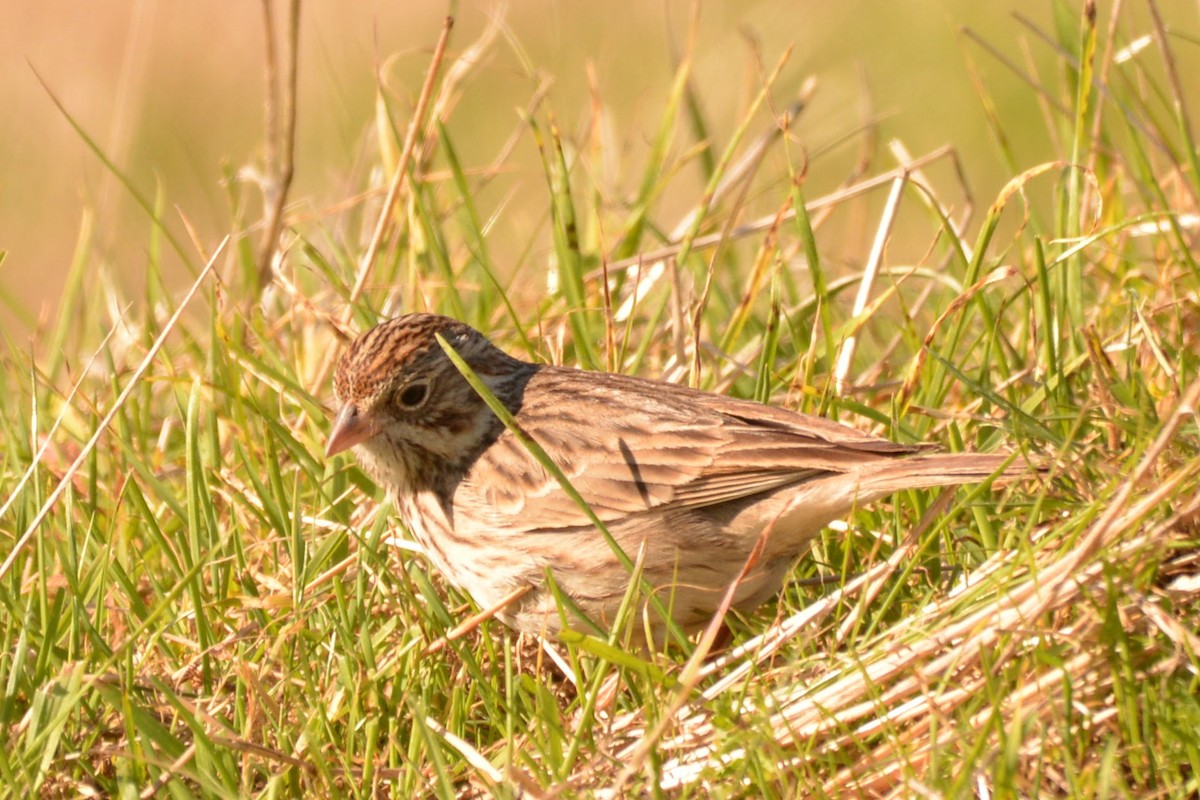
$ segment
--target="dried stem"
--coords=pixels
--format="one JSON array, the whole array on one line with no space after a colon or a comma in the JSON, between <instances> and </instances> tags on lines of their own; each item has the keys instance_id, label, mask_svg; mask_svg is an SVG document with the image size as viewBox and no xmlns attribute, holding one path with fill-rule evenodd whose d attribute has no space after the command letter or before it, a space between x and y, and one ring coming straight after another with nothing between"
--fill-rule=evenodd
<instances>
[{"instance_id":1,"label":"dried stem","mask_svg":"<svg viewBox=\"0 0 1200 800\"><path fill-rule=\"evenodd\" d=\"M291 0L288 7L287 54L283 66L286 72L281 88L279 80L279 53L276 47L275 23L271 0L262 0L264 22L266 99L265 104L265 121L266 173L264 177L265 225L258 260L258 283L260 292L270 283L272 262L277 251L283 226L283 213L294 174L294 149L296 125L296 101L300 0Z\"/></svg>"}]
</instances>

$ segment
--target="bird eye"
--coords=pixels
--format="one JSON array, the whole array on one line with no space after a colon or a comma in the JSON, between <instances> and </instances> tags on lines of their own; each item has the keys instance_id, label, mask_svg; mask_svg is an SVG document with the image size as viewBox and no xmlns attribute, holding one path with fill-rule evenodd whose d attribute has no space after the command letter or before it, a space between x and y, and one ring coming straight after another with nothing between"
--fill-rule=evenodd
<instances>
[{"instance_id":1,"label":"bird eye","mask_svg":"<svg viewBox=\"0 0 1200 800\"><path fill-rule=\"evenodd\" d=\"M402 405L407 408L415 408L421 405L426 399L428 392L428 383L414 383L404 388L399 395L399 400Z\"/></svg>"}]
</instances>

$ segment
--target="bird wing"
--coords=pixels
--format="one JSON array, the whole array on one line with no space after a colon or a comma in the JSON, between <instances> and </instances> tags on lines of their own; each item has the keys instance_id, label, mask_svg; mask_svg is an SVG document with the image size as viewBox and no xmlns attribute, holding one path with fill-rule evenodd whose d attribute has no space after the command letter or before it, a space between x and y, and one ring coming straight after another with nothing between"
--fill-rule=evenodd
<instances>
[{"instance_id":1,"label":"bird wing","mask_svg":"<svg viewBox=\"0 0 1200 800\"><path fill-rule=\"evenodd\" d=\"M623 376L547 367L532 375L515 418L523 430L538 442L598 517L607 523L666 506L681 510L728 502L831 473L846 472L865 462L914 452L917 448L886 441L829 421L755 403ZM591 526L588 516L510 431L506 431L478 458L454 494L454 511L491 528L529 532Z\"/></svg>"}]
</instances>

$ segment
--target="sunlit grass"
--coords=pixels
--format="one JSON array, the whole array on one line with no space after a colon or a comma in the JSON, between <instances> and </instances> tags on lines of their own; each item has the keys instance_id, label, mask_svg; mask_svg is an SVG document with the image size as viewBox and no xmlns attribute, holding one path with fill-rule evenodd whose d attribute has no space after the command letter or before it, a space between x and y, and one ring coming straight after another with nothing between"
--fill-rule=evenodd
<instances>
[{"instance_id":1,"label":"sunlit grass","mask_svg":"<svg viewBox=\"0 0 1200 800\"><path fill-rule=\"evenodd\" d=\"M1182 117L1189 105L1160 62L1177 42L1118 61L1107 30L1063 11L1047 118L1062 148L1022 171L974 217L961 204L960 163L994 154L886 148L886 161L830 196L810 196L804 176L820 168L776 114L792 102L768 76L740 102L729 141L698 141L706 125L685 54L641 170L612 181L597 95L594 128L568 136L547 96L531 98L523 132L543 155L545 218L517 264L497 264L487 245L507 208L477 202L480 185L503 179L503 164L464 165L452 145L469 118L426 119L362 296L354 293L409 121L381 101L378 142L363 157L384 166L345 207L289 226L279 271L258 296L257 234L195 247L195 296L168 291L154 255L170 244L153 235L147 285L131 298L92 279L98 246L85 219L62 311L39 332L32 353L9 338L0 387L13 400L0 411L0 687L0 779L16 793L207 796L610 796L1195 796L1200 755L1197 516L1200 511L1200 270L1196 270L1196 146ZM622 632L542 644L518 639L495 623L455 630L475 609L432 571L371 482L348 460L323 458L331 366L347 335L395 312L422 309L457 315L522 357L652 376L829 415L902 441L935 441L947 449L1006 449L1028 476L998 487L901 494L826 532L777 603L733 624L733 645L702 662L687 643L653 655L621 650ZM692 172L704 188L688 214L668 218L655 205L667 185ZM450 60L435 72L433 103L471 87L472 62ZM825 232L842 216L868 220L851 262ZM1005 130L1034 119L989 116L1002 160L1014 162ZM1004 70L968 45L985 109L990 70ZM894 244L899 226L928 243L914 254ZM160 218L169 198L149 198L146 214Z\"/></svg>"}]
</instances>

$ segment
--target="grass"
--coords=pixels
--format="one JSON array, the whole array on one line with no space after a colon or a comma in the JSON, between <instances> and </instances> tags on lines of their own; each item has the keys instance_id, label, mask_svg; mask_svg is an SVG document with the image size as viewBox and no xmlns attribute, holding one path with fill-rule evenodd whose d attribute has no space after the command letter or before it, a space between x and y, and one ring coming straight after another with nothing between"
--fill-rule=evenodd
<instances>
[{"instance_id":1,"label":"grass","mask_svg":"<svg viewBox=\"0 0 1200 800\"><path fill-rule=\"evenodd\" d=\"M778 115L792 99L777 84L784 55L743 102L728 135L715 134L685 52L642 169L614 182L599 95L587 128L568 135L546 95L534 91L521 131L541 152L545 216L522 253L502 263L489 250L489 230L506 224L505 205L480 206L480 187L505 180L505 160L470 166L456 156L453 94L470 90L474 62L452 38L444 63L434 58L410 147L397 99L381 94L378 142L363 157L387 166L350 201L322 215L290 218L262 293L260 232L236 227L225 244L192 242L193 295L167 288L168 252L186 247L157 222L146 248L152 269L139 296L94 290L100 254L85 218L64 303L27 345L8 332L0 388L13 401L0 410L0 781L10 794L132 796L546 796L1193 797L1200 793L1200 612L1200 429L1200 269L1195 260L1200 190L1187 87L1173 51L1196 43L1154 20L1155 48L1128 50L1134 22L1095 20L1062 2L1030 89L1056 151L1019 170L1010 131L1031 121L995 113L987 82L1013 66L989 60L987 38L968 30L963 53L1012 181L976 222L954 145L914 158L895 142L834 194L810 198L805 175L821 168ZM374 486L348 459L323 459L331 364L347 334L409 308L452 313L523 357L653 376L832 416L902 441L937 441L949 450L1005 448L1028 476L1003 487L908 493L858 512L821 538L776 604L732 623L734 645L706 660L707 640L644 656L621 649L619 633L537 644L489 622L448 637L475 609L429 568ZM688 215L667 219L656 200L688 173L704 186ZM831 256L838 219L870 220L849 262ZM169 197L138 198L151 219L162 220ZM255 201L232 188L236 219ZM475 47L505 47L492 30Z\"/></svg>"}]
</instances>

